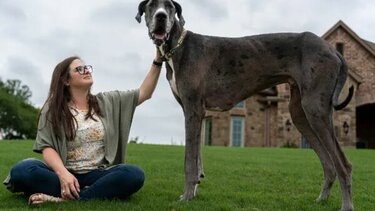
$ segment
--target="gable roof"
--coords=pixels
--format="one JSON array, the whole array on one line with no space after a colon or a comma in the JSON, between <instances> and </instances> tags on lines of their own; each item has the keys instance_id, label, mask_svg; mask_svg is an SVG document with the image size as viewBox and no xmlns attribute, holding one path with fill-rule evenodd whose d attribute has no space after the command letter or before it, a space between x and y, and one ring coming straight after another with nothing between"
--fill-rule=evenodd
<instances>
[{"instance_id":1,"label":"gable roof","mask_svg":"<svg viewBox=\"0 0 375 211\"><path fill-rule=\"evenodd\" d=\"M363 40L365 42L372 48L375 50L375 43L369 41Z\"/></svg>"},{"instance_id":2,"label":"gable roof","mask_svg":"<svg viewBox=\"0 0 375 211\"><path fill-rule=\"evenodd\" d=\"M370 42L362 39L351 29L341 20L340 19L337 23L324 34L323 34L322 38L325 39L340 27L342 28L350 35L367 50L374 56L375 56L375 43Z\"/></svg>"}]
</instances>

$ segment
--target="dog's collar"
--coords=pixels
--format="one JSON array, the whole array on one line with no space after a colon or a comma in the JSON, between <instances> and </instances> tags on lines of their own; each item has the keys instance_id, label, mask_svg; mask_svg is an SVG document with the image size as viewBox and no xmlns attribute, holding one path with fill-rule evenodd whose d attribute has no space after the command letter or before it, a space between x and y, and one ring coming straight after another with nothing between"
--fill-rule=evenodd
<instances>
[{"instance_id":1,"label":"dog's collar","mask_svg":"<svg viewBox=\"0 0 375 211\"><path fill-rule=\"evenodd\" d=\"M162 56L163 57L161 57L163 61L169 61L172 57L174 53L182 44L186 36L187 32L186 28L185 30L184 28L179 38L176 46L171 49L167 52L165 52L165 50L167 46L165 43L159 47L160 52L161 50Z\"/></svg>"}]
</instances>

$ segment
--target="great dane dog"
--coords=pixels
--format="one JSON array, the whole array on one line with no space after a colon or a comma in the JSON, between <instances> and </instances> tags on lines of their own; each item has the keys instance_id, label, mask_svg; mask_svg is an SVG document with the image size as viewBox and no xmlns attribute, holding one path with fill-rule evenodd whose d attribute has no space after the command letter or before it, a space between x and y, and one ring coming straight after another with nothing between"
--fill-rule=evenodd
<instances>
[{"instance_id":1,"label":"great dane dog","mask_svg":"<svg viewBox=\"0 0 375 211\"><path fill-rule=\"evenodd\" d=\"M207 110L225 111L230 109L239 102L264 89L283 83L289 83L291 90L291 97L289 108L293 122L300 132L308 139L310 144L320 159L324 172L324 181L318 201L323 201L327 199L336 176L340 181L342 193L342 210L353 210L351 184L351 176L352 168L339 145L335 135L332 117L333 107L337 110L346 106L351 100L353 93L353 86L349 90L349 94L341 104L337 100L347 78L347 65L340 54L319 37L309 32L268 34L235 38L216 37L200 35L184 29L184 21L180 4L171 0L144 0L139 5L136 18L139 24L144 13L149 36L162 53L167 65L167 77L174 95L182 107L185 119L186 144L185 149L185 189L181 199L190 200L194 198L203 171L200 158L201 144L201 124Z\"/></svg>"}]
</instances>

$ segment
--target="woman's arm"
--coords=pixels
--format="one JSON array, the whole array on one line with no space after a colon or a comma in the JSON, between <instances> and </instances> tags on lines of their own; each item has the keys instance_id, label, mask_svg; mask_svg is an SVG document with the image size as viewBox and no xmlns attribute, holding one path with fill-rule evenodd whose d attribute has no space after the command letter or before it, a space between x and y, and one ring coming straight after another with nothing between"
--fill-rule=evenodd
<instances>
[{"instance_id":1,"label":"woman's arm","mask_svg":"<svg viewBox=\"0 0 375 211\"><path fill-rule=\"evenodd\" d=\"M48 147L44 149L43 148L42 154L43 152L43 158L45 162L58 176L60 181L61 189L62 193L61 194L63 198L68 199L72 199L79 198L79 195L80 189L78 181L65 167L60 156L58 154L53 148Z\"/></svg>"},{"instance_id":2,"label":"woman's arm","mask_svg":"<svg viewBox=\"0 0 375 211\"><path fill-rule=\"evenodd\" d=\"M152 64L150 69L147 75L144 80L139 89L139 93L138 104L139 105L145 101L151 98L157 84L160 73L161 67L154 64ZM156 55L154 60L159 63L162 63L161 58L161 56L159 50L156 50Z\"/></svg>"}]
</instances>

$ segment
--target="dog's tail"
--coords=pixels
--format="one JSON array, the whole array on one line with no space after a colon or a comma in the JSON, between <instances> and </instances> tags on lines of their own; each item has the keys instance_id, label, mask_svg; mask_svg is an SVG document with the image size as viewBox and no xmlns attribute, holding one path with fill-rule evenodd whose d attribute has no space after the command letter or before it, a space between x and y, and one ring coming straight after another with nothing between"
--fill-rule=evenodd
<instances>
[{"instance_id":1,"label":"dog's tail","mask_svg":"<svg viewBox=\"0 0 375 211\"><path fill-rule=\"evenodd\" d=\"M333 106L335 110L340 110L344 108L348 105L352 98L353 97L354 89L353 85L349 88L349 92L348 95L344 101L340 103L338 101L339 96L342 89L343 88L347 78L348 72L348 67L346 62L340 53L336 53L339 58L341 61L341 65L340 70L335 88L333 95L332 102L333 102Z\"/></svg>"}]
</instances>

